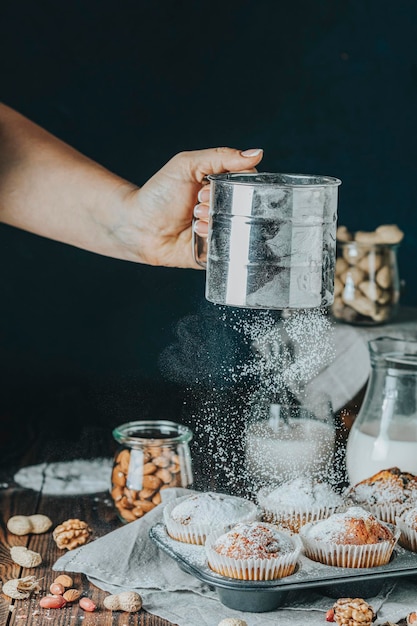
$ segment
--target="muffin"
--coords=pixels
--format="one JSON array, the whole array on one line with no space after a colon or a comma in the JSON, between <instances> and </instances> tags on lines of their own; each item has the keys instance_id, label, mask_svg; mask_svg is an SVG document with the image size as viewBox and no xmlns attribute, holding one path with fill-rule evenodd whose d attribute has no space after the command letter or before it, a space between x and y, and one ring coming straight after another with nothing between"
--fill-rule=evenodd
<instances>
[{"instance_id":1,"label":"muffin","mask_svg":"<svg viewBox=\"0 0 417 626\"><path fill-rule=\"evenodd\" d=\"M325 518L334 513L343 502L343 498L333 490L329 483L316 481L309 477L300 477L290 481L286 482L274 488L262 488L258 494L258 502L262 509L265 521L276 524L281 528L293 532L298 532L300 527L309 522Z\"/></svg>"},{"instance_id":2,"label":"muffin","mask_svg":"<svg viewBox=\"0 0 417 626\"><path fill-rule=\"evenodd\" d=\"M173 539L187 543L204 545L207 535L216 530L222 531L239 522L247 522L260 519L261 513L259 508L251 501L241 498L223 494L208 492L182 497L168 503L164 510L164 520L168 533Z\"/></svg>"},{"instance_id":3,"label":"muffin","mask_svg":"<svg viewBox=\"0 0 417 626\"><path fill-rule=\"evenodd\" d=\"M220 575L242 580L272 580L285 577L294 573L301 547L299 536L292 536L277 529L274 525L263 522L253 522L249 523L239 523L226 533L213 533L206 540L206 551L209 567Z\"/></svg>"},{"instance_id":4,"label":"muffin","mask_svg":"<svg viewBox=\"0 0 417 626\"><path fill-rule=\"evenodd\" d=\"M403 512L400 516L396 518L396 525L400 530L401 534L399 540L400 545L409 550L417 553L417 506Z\"/></svg>"},{"instance_id":5,"label":"muffin","mask_svg":"<svg viewBox=\"0 0 417 626\"><path fill-rule=\"evenodd\" d=\"M373 567L388 563L400 533L398 529L379 520L371 513L360 507L350 507L344 512L334 514L328 518L314 523L308 523L300 529L300 536L304 546L306 556L315 561L331 566L356 568Z\"/></svg>"},{"instance_id":6,"label":"muffin","mask_svg":"<svg viewBox=\"0 0 417 626\"><path fill-rule=\"evenodd\" d=\"M383 470L372 476L360 482L349 489L346 495L348 499L352 504L359 505L373 513L377 518L390 523L394 523L396 517L400 515L404 509L417 504L417 477L410 473L402 472L397 466L389 469Z\"/></svg>"}]
</instances>

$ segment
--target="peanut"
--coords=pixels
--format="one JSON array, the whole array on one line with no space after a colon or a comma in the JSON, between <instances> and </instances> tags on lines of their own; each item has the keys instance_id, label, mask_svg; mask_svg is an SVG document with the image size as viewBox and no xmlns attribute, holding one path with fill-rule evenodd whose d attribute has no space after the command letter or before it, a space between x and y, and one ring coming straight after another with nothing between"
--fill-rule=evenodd
<instances>
[{"instance_id":1,"label":"peanut","mask_svg":"<svg viewBox=\"0 0 417 626\"><path fill-rule=\"evenodd\" d=\"M134 612L139 611L142 607L142 599L140 595L135 592L130 591L126 592L122 592L118 594L108 596L104 599L103 603L106 608L113 611L121 610L127 612Z\"/></svg>"},{"instance_id":2,"label":"peanut","mask_svg":"<svg viewBox=\"0 0 417 626\"><path fill-rule=\"evenodd\" d=\"M352 236L350 232L348 230L346 226L339 226L337 229L336 233L336 237L337 241L343 242L347 242L351 240L352 240Z\"/></svg>"},{"instance_id":3,"label":"peanut","mask_svg":"<svg viewBox=\"0 0 417 626\"><path fill-rule=\"evenodd\" d=\"M20 515L13 516L8 520L7 525L8 530L13 534L20 536L30 534L40 534L48 531L51 527L53 523L47 516L38 514L28 516Z\"/></svg>"},{"instance_id":4,"label":"peanut","mask_svg":"<svg viewBox=\"0 0 417 626\"><path fill-rule=\"evenodd\" d=\"M65 587L60 583L57 583L55 582L51 584L49 589L52 595L63 595L65 591Z\"/></svg>"},{"instance_id":5,"label":"peanut","mask_svg":"<svg viewBox=\"0 0 417 626\"><path fill-rule=\"evenodd\" d=\"M23 546L15 546L10 549L11 558L14 562L19 565L23 567L30 568L36 567L42 563L42 558L40 554L36 552L30 550Z\"/></svg>"},{"instance_id":6,"label":"peanut","mask_svg":"<svg viewBox=\"0 0 417 626\"><path fill-rule=\"evenodd\" d=\"M48 596L42 597L39 603L42 608L51 609L58 609L63 608L66 604L66 600L60 595L52 595Z\"/></svg>"},{"instance_id":7,"label":"peanut","mask_svg":"<svg viewBox=\"0 0 417 626\"><path fill-rule=\"evenodd\" d=\"M349 267L349 263L342 257L338 257L336 260L335 268L335 272L336 276L338 276L344 272Z\"/></svg>"},{"instance_id":8,"label":"peanut","mask_svg":"<svg viewBox=\"0 0 417 626\"><path fill-rule=\"evenodd\" d=\"M36 593L40 590L40 586L38 580L33 576L27 576L27 577L16 579L12 579L5 582L2 588L2 592L6 595L14 599L25 599L30 597L31 593Z\"/></svg>"},{"instance_id":9,"label":"peanut","mask_svg":"<svg viewBox=\"0 0 417 626\"><path fill-rule=\"evenodd\" d=\"M380 239L381 243L392 244L396 244L401 242L405 234L399 229L397 225L382 225L377 228L376 231Z\"/></svg>"},{"instance_id":10,"label":"peanut","mask_svg":"<svg viewBox=\"0 0 417 626\"><path fill-rule=\"evenodd\" d=\"M96 606L94 602L89 598L85 597L84 597L80 599L79 604L79 605L83 610L87 612L91 612L95 611L97 607Z\"/></svg>"},{"instance_id":11,"label":"peanut","mask_svg":"<svg viewBox=\"0 0 417 626\"><path fill-rule=\"evenodd\" d=\"M375 231L369 232L361 231L357 231L355 234L355 241L356 241L360 243L369 244L374 245L372 244L380 243L380 239Z\"/></svg>"},{"instance_id":12,"label":"peanut","mask_svg":"<svg viewBox=\"0 0 417 626\"><path fill-rule=\"evenodd\" d=\"M226 618L220 621L218 625L219 626L247 626L247 622L241 619L237 618Z\"/></svg>"}]
</instances>

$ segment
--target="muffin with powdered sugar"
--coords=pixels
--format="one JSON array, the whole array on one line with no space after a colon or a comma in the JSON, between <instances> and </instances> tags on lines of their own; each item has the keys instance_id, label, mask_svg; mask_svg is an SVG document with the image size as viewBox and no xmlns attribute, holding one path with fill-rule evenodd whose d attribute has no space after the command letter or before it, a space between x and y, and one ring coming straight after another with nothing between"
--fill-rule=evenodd
<instances>
[{"instance_id":1,"label":"muffin with powdered sugar","mask_svg":"<svg viewBox=\"0 0 417 626\"><path fill-rule=\"evenodd\" d=\"M243 580L273 580L288 576L295 572L298 558L301 548L300 538L278 530L276 526L263 522L252 522L250 523L239 523L225 533L217 532L208 536L206 543L206 551L209 567L220 575Z\"/></svg>"},{"instance_id":2,"label":"muffin with powdered sugar","mask_svg":"<svg viewBox=\"0 0 417 626\"><path fill-rule=\"evenodd\" d=\"M297 532L306 523L325 518L334 513L344 502L342 497L326 482L319 482L307 476L296 478L275 487L262 488L258 493L258 502L263 511L263 519L268 522L276 524L285 531Z\"/></svg>"},{"instance_id":3,"label":"muffin with powdered sugar","mask_svg":"<svg viewBox=\"0 0 417 626\"><path fill-rule=\"evenodd\" d=\"M401 515L404 510L412 506L417 506L417 476L410 473L401 471L398 467L395 467L383 470L349 488L346 494L346 498L354 505L358 505L372 512L377 518L390 523L395 523L395 518Z\"/></svg>"},{"instance_id":4,"label":"muffin with powdered sugar","mask_svg":"<svg viewBox=\"0 0 417 626\"><path fill-rule=\"evenodd\" d=\"M395 520L396 526L400 529L401 533L399 541L400 545L409 550L417 553L417 506L406 510Z\"/></svg>"},{"instance_id":5,"label":"muffin with powdered sugar","mask_svg":"<svg viewBox=\"0 0 417 626\"><path fill-rule=\"evenodd\" d=\"M331 566L355 568L374 567L388 563L400 533L399 529L378 519L368 511L360 507L350 507L346 511L334 514L328 518L314 523L308 523L300 529L300 536L303 543L306 556L315 561Z\"/></svg>"},{"instance_id":6,"label":"muffin with powdered sugar","mask_svg":"<svg viewBox=\"0 0 417 626\"><path fill-rule=\"evenodd\" d=\"M182 542L203 545L208 534L217 530L222 531L239 522L248 522L261 518L261 510L252 502L243 498L212 492L205 492L181 497L167 504L164 510L164 520L168 533L172 538Z\"/></svg>"}]
</instances>

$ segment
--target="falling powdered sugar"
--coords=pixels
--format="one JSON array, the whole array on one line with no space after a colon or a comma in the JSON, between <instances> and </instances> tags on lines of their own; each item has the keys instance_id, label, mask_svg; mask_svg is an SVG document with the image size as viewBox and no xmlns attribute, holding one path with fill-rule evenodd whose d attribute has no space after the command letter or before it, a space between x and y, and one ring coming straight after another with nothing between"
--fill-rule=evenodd
<instances>
[{"instance_id":1,"label":"falling powdered sugar","mask_svg":"<svg viewBox=\"0 0 417 626\"><path fill-rule=\"evenodd\" d=\"M252 481L252 472L245 463L246 445L245 437L248 426L257 421L268 420L271 404L304 405L306 398L306 386L334 359L333 323L323 309L296 310L290 312L238 309L217 306L210 308L208 315L194 316L180 322L178 330L178 343L168 348L161 359L164 371L171 379L187 383L181 421L191 426L194 432L193 451L197 488L204 490L218 490L239 495L248 495L247 485ZM329 444L322 451L326 467L331 459L335 431L323 433L323 424L318 424L316 429L321 439ZM255 452L260 461L267 464L262 455ZM313 433L310 427L308 438ZM280 434L275 432L275 440ZM289 468L290 477L293 470Z\"/></svg>"}]
</instances>

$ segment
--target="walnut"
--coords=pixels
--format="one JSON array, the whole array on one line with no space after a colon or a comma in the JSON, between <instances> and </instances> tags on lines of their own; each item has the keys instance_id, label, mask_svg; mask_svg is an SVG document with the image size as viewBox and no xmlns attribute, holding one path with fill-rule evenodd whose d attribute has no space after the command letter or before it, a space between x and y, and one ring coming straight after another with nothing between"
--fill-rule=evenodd
<instances>
[{"instance_id":1,"label":"walnut","mask_svg":"<svg viewBox=\"0 0 417 626\"><path fill-rule=\"evenodd\" d=\"M85 544L89 540L92 530L88 527L87 523L78 519L68 519L55 528L53 532L53 537L59 549L64 549L71 550Z\"/></svg>"},{"instance_id":2,"label":"walnut","mask_svg":"<svg viewBox=\"0 0 417 626\"><path fill-rule=\"evenodd\" d=\"M371 626L372 622L375 620L376 616L372 608L365 600L358 598L341 598L333 605L334 613L334 621L340 626Z\"/></svg>"}]
</instances>

